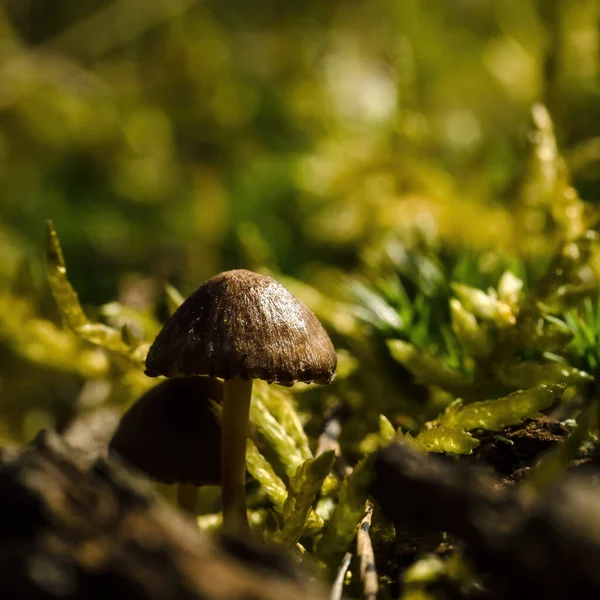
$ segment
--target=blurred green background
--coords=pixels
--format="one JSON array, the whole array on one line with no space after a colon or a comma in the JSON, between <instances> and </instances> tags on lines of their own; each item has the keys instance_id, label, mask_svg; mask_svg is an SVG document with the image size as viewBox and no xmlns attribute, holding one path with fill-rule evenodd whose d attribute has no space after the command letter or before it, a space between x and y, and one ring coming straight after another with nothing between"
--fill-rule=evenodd
<instances>
[{"instance_id":1,"label":"blurred green background","mask_svg":"<svg viewBox=\"0 0 600 600\"><path fill-rule=\"evenodd\" d=\"M307 2L158 0L4 0L0 10L0 279L5 290L10 289L24 259L29 262L42 316L57 317L45 289L43 221L51 217L60 236L72 282L84 305L98 306L114 299L139 309L155 303L166 280L187 294L206 278L229 267L269 268L308 282L323 282L331 266L350 273L364 268L365 253L389 233L410 241L433 232L452 250L544 256L548 248L534 236L551 232L551 225L523 201L522 183L529 161L531 108L536 101L546 104L552 116L558 141L580 196L593 203L600 195L600 3L596 0L396 0ZM57 406L80 392L81 382L31 365L15 357L7 307L2 332L0 391L5 414L13 414L6 404L35 403L35 386L43 381ZM0 434L15 438L14 423Z\"/></svg>"}]
</instances>

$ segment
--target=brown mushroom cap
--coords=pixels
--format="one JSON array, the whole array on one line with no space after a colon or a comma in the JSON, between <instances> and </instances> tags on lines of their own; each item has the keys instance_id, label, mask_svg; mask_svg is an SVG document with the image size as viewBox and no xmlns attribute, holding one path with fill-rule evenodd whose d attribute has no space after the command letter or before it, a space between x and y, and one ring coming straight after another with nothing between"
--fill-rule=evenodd
<instances>
[{"instance_id":1,"label":"brown mushroom cap","mask_svg":"<svg viewBox=\"0 0 600 600\"><path fill-rule=\"evenodd\" d=\"M227 379L238 377L246 379L260 379L289 386L298 381L328 384L334 378L337 360L332 343L320 322L310 310L274 279L245 270L233 270L219 274L205 282L179 307L162 329L151 347L146 360L146 374L150 376L205 375Z\"/></svg>"},{"instance_id":2,"label":"brown mushroom cap","mask_svg":"<svg viewBox=\"0 0 600 600\"><path fill-rule=\"evenodd\" d=\"M163 483L188 483L198 486L220 483L221 443L221 431L220 424L210 408L209 399L222 401L222 383L218 380L198 377L169 379L152 388L133 404L123 416L118 428L109 445L109 451L118 453L122 460L154 480Z\"/></svg>"}]
</instances>

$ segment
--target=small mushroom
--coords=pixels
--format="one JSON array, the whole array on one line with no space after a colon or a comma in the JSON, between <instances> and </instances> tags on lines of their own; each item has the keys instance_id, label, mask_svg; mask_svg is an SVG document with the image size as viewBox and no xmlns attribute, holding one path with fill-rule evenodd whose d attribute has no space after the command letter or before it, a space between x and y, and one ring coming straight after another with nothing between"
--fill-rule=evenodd
<instances>
[{"instance_id":1,"label":"small mushroom","mask_svg":"<svg viewBox=\"0 0 600 600\"><path fill-rule=\"evenodd\" d=\"M328 384L334 379L337 361L334 347L318 319L306 306L272 278L245 270L234 270L218 274L201 285L171 316L151 346L146 361L146 375L151 376L205 375L225 379L222 421L221 475L224 525L229 529L248 527L245 497L245 453L253 378L290 386L297 382Z\"/></svg>"},{"instance_id":2,"label":"small mushroom","mask_svg":"<svg viewBox=\"0 0 600 600\"><path fill-rule=\"evenodd\" d=\"M209 400L222 401L223 385L219 380L204 377L173 378L156 385L137 400L123 416L109 446L109 450L118 454L122 460L155 481L167 484L178 484L178 500L181 508L192 511L197 494L191 486L198 486L220 484L221 427L210 407Z\"/></svg>"}]
</instances>

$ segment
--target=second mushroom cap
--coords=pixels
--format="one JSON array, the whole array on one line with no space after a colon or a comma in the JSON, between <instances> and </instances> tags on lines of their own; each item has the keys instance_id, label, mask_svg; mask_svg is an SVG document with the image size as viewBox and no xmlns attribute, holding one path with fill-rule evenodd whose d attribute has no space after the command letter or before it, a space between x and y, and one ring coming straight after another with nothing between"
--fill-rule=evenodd
<instances>
[{"instance_id":1,"label":"second mushroom cap","mask_svg":"<svg viewBox=\"0 0 600 600\"><path fill-rule=\"evenodd\" d=\"M160 383L149 390L136 401L123 416L109 446L110 451L119 454L124 462L156 481L168 484L191 484L196 486L220 484L221 443L221 425L209 406L211 399L221 403L223 395L223 384L219 380L201 377L171 379Z\"/></svg>"}]
</instances>

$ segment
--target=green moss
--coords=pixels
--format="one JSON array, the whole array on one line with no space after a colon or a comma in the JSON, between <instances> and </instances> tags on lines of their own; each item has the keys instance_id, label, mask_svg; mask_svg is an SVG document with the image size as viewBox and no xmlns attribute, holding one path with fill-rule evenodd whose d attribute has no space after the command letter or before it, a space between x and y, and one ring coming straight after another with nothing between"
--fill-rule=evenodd
<instances>
[{"instance_id":1,"label":"green moss","mask_svg":"<svg viewBox=\"0 0 600 600\"><path fill-rule=\"evenodd\" d=\"M275 540L289 546L295 546L308 528L312 530L322 527L322 521L317 515L311 512L317 496L327 476L332 469L335 457L333 451L323 453L319 457L307 459L299 466L294 476L290 478L287 497L283 509L283 524L280 531L274 536Z\"/></svg>"},{"instance_id":2,"label":"green moss","mask_svg":"<svg viewBox=\"0 0 600 600\"><path fill-rule=\"evenodd\" d=\"M470 454L479 444L478 440L472 437L465 429L448 425L436 425L428 429L423 430L414 438L407 435L407 439L426 452L458 454Z\"/></svg>"},{"instance_id":3,"label":"green moss","mask_svg":"<svg viewBox=\"0 0 600 600\"><path fill-rule=\"evenodd\" d=\"M371 482L372 474L371 469L374 455L372 454L360 461L349 477L342 483L337 504L330 519L326 525L323 536L318 545L317 556L331 569L337 568L342 557L349 547L355 535L357 527L364 514L365 505L368 495L368 489Z\"/></svg>"},{"instance_id":4,"label":"green moss","mask_svg":"<svg viewBox=\"0 0 600 600\"><path fill-rule=\"evenodd\" d=\"M81 339L134 362L143 363L145 356L145 348L140 348L140 344L128 344L125 340L121 331L100 323L93 323L86 316L80 304L78 296L67 278L67 271L58 235L50 220L47 224L47 259L48 279L52 293L65 324ZM139 348L143 352L136 352Z\"/></svg>"},{"instance_id":5,"label":"green moss","mask_svg":"<svg viewBox=\"0 0 600 600\"><path fill-rule=\"evenodd\" d=\"M440 425L465 430L484 429L494 431L498 431L509 425L516 423L526 418L535 416L541 411L550 407L555 401L559 400L566 388L565 384L542 382L531 388L524 390L519 390L501 398L473 403L463 406L459 402L451 405L438 421Z\"/></svg>"}]
</instances>

